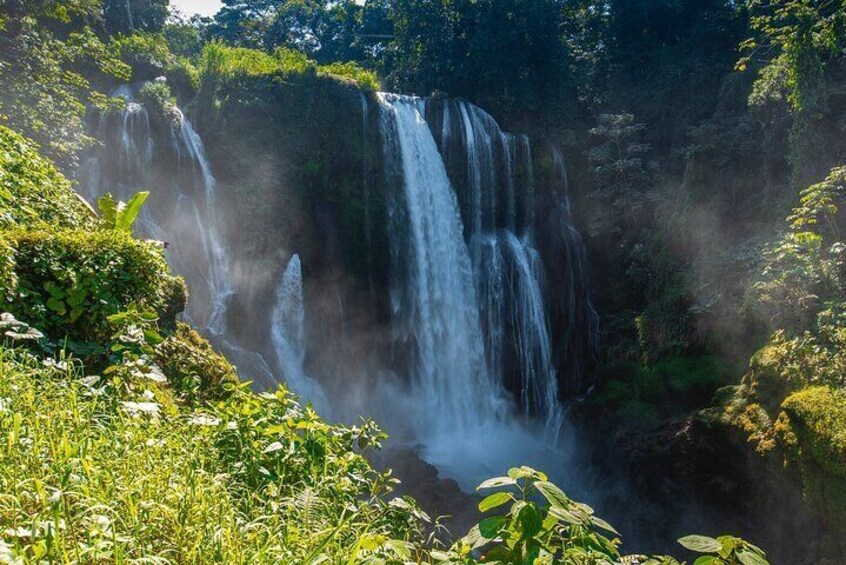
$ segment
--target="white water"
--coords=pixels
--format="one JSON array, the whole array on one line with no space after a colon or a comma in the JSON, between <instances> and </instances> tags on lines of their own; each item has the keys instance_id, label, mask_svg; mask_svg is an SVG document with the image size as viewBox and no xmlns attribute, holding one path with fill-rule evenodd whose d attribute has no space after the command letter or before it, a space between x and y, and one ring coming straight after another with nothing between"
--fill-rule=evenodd
<instances>
[{"instance_id":1,"label":"white water","mask_svg":"<svg viewBox=\"0 0 846 565\"><path fill-rule=\"evenodd\" d=\"M216 335L224 334L226 327L226 314L234 291L229 274L227 253L220 240L216 210L216 182L207 159L202 141L190 123L178 109L179 127L174 127L172 131L174 138L174 149L180 157L182 148L188 152L187 157L199 171L203 189L205 216L204 229L200 230L204 237L204 245L207 251L209 260L208 266L211 301L211 311L205 328Z\"/></svg>"},{"instance_id":2,"label":"white water","mask_svg":"<svg viewBox=\"0 0 846 565\"><path fill-rule=\"evenodd\" d=\"M461 434L483 422L500 418L506 405L501 387L488 373L485 362L483 339L469 254L464 240L457 202L436 144L423 115L423 102L415 98L381 94L379 99L383 105L383 129L390 158L398 158L402 162L404 209L389 212L403 214L407 222L405 234L393 234L392 245L397 245L407 258L404 302L394 314L412 339L414 348L413 379L414 396L426 409L418 416L420 429L428 432Z\"/></svg>"},{"instance_id":3,"label":"white water","mask_svg":"<svg viewBox=\"0 0 846 565\"><path fill-rule=\"evenodd\" d=\"M290 389L303 398L311 401L324 418L328 416L329 405L318 384L307 375L304 367L306 354L305 331L305 312L301 261L298 255L294 254L289 261L281 277L275 292L275 303L271 318L271 340L278 365Z\"/></svg>"},{"instance_id":4,"label":"white water","mask_svg":"<svg viewBox=\"0 0 846 565\"><path fill-rule=\"evenodd\" d=\"M483 476L501 472L518 463L560 467L562 454L532 421L516 416L503 385L503 350L512 342L520 352L521 371L527 374L523 407L543 414L544 424L556 437L564 415L558 402L548 329L538 276L538 257L529 246L512 234L474 236L470 247L478 250L478 268L474 272L457 201L442 158L426 120L423 100L381 93L386 158L401 163L402 196L390 214L397 215L390 234L395 257L400 258L395 268L404 272L393 312L400 340L413 348L411 403L416 409L417 439L423 446L423 456L448 476L456 478L467 489ZM494 199L484 190L495 178L489 137L482 137L471 125L467 108L462 113L471 154L481 156L470 168L474 229L482 229L484 210L493 218ZM505 328L511 328L514 335L506 335Z\"/></svg>"},{"instance_id":5,"label":"white water","mask_svg":"<svg viewBox=\"0 0 846 565\"><path fill-rule=\"evenodd\" d=\"M387 168L395 167L402 184L388 209L392 265L391 301L395 344L408 355L394 369L407 368L409 387L397 389L381 376L373 404L390 405L411 428L425 458L469 489L482 477L499 474L515 463L561 469L564 458L556 441L563 419L544 294L543 269L531 235L531 148L526 137L505 134L488 114L464 101L445 106L439 131L440 149L426 120L426 104L422 99L381 94L379 111ZM170 192L173 210L159 211L157 218L145 208L140 223L144 234L171 242L168 254L174 269L185 276L193 292L186 315L209 335L215 345L246 375L267 388L284 377L290 389L312 403L326 416L330 408L320 386L307 373L302 263L295 254L277 278L269 320L267 357L238 343L225 323L234 294L229 254L219 229L218 189L199 136L181 112L170 129L170 143L155 144L147 109L131 101L131 89L121 91L130 102L117 123L108 123L117 132L120 149L117 159L104 152L86 165L85 182L93 195L117 188L122 199L145 187ZM447 151L458 144L469 190L457 195L444 164ZM376 252L370 237L373 205L366 153L362 166L368 263ZM153 172L161 159L176 160L179 172L161 186ZM573 261L568 263L574 280L583 275L583 250L572 245ZM361 107L363 143L367 147L368 105L363 97ZM581 299L574 282L567 290L574 305ZM102 118L97 137L106 139L107 124ZM109 160L117 171L105 174ZM579 331L577 321L567 331ZM571 228L568 203L566 223Z\"/></svg>"}]
</instances>

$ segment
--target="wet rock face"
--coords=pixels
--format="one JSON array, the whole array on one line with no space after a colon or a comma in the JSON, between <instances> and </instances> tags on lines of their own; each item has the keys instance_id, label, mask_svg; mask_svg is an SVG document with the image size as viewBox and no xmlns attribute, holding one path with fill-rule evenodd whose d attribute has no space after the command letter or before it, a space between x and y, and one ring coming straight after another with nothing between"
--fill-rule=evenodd
<instances>
[{"instance_id":1,"label":"wet rock face","mask_svg":"<svg viewBox=\"0 0 846 565\"><path fill-rule=\"evenodd\" d=\"M621 435L613 439L635 494L644 499L646 508L653 506L662 509L655 532L663 539L673 539L696 530L710 535L722 531L752 540L767 551L773 565L796 565L818 563L821 535L819 524L804 503L799 482L782 468L780 456L761 456L747 446L744 438L734 430L702 419L695 415L665 423L647 432ZM666 516L677 517L671 521Z\"/></svg>"},{"instance_id":2,"label":"wet rock face","mask_svg":"<svg viewBox=\"0 0 846 565\"><path fill-rule=\"evenodd\" d=\"M447 532L438 532L444 537L443 541L448 542L459 538L482 518L477 508L480 497L463 492L456 481L440 477L437 468L423 460L415 449L403 447L394 447L369 455L372 464L379 469L392 468L394 476L400 479L401 483L393 493L397 496L411 496L418 502L423 510L434 520L440 518L440 524L446 528Z\"/></svg>"}]
</instances>

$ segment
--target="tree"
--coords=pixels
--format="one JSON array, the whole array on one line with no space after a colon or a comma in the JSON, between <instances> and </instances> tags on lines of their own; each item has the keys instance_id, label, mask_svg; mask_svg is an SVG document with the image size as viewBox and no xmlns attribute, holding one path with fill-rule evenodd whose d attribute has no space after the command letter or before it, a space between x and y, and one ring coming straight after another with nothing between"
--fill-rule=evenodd
<instances>
[{"instance_id":1,"label":"tree","mask_svg":"<svg viewBox=\"0 0 846 565\"><path fill-rule=\"evenodd\" d=\"M164 26L169 13L169 0L103 0L103 11L107 31L111 34L121 33L126 34L136 31L159 32Z\"/></svg>"},{"instance_id":2,"label":"tree","mask_svg":"<svg viewBox=\"0 0 846 565\"><path fill-rule=\"evenodd\" d=\"M846 54L846 0L772 0L765 3L760 0L748 0L752 15L750 28L757 35L743 42L741 46L746 55L738 62L738 69L745 70L747 65L754 64L759 67L755 95L760 99L785 95L793 109L818 109L825 101L825 94L822 87L825 67L835 60L842 60ZM779 75L785 80L772 80Z\"/></svg>"}]
</instances>

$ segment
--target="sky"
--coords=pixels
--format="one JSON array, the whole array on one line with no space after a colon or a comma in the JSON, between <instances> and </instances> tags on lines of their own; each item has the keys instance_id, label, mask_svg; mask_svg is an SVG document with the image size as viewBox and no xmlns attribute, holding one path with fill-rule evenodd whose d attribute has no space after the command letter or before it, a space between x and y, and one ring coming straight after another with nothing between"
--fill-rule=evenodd
<instances>
[{"instance_id":1,"label":"sky","mask_svg":"<svg viewBox=\"0 0 846 565\"><path fill-rule=\"evenodd\" d=\"M190 16L196 13L200 13L201 15L208 16L215 14L220 8L221 4L220 0L171 0L170 3L171 7L179 10L186 15Z\"/></svg>"}]
</instances>

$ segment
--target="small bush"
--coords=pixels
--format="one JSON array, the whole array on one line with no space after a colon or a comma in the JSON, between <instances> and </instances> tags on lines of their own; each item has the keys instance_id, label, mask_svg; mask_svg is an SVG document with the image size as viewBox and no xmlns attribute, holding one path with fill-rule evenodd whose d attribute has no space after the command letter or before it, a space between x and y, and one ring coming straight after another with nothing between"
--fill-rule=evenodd
<instances>
[{"instance_id":1,"label":"small bush","mask_svg":"<svg viewBox=\"0 0 846 565\"><path fill-rule=\"evenodd\" d=\"M163 371L177 393L190 398L219 398L224 396L224 385L238 383L238 376L236 370L226 359L212 348L209 342L186 324L178 323L174 334L155 347L154 361Z\"/></svg>"},{"instance_id":2,"label":"small bush","mask_svg":"<svg viewBox=\"0 0 846 565\"><path fill-rule=\"evenodd\" d=\"M168 84L164 81L156 80L144 84L139 90L137 96L138 101L144 104L146 108L155 114L161 116L169 117L173 115L176 105L176 100Z\"/></svg>"},{"instance_id":3,"label":"small bush","mask_svg":"<svg viewBox=\"0 0 846 565\"><path fill-rule=\"evenodd\" d=\"M160 72L173 62L174 58L170 51L165 37L161 34L139 33L118 37L111 42L111 47L119 58L133 69L133 78L137 80L150 78Z\"/></svg>"},{"instance_id":4,"label":"small bush","mask_svg":"<svg viewBox=\"0 0 846 565\"><path fill-rule=\"evenodd\" d=\"M359 85L367 89L374 91L380 90L381 86L377 75L373 72L363 68L355 62L336 63L319 66L319 73L327 75L341 77L353 80Z\"/></svg>"},{"instance_id":5,"label":"small bush","mask_svg":"<svg viewBox=\"0 0 846 565\"><path fill-rule=\"evenodd\" d=\"M127 233L112 230L91 232L73 230L7 231L6 236L15 253L15 270L17 285L13 290L14 300L4 308L57 340L67 337L70 341L104 343L110 335L108 317L126 309L131 305L154 311L162 317L173 312L174 305L184 303L184 287L167 273L167 266L161 251L151 243L135 240Z\"/></svg>"},{"instance_id":6,"label":"small bush","mask_svg":"<svg viewBox=\"0 0 846 565\"><path fill-rule=\"evenodd\" d=\"M182 98L190 100L195 96L200 86L200 74L196 67L187 59L180 58L165 69L165 75L170 86L171 84L176 95Z\"/></svg>"}]
</instances>

